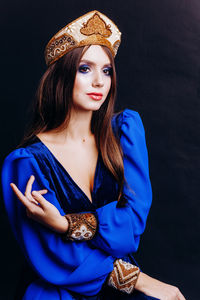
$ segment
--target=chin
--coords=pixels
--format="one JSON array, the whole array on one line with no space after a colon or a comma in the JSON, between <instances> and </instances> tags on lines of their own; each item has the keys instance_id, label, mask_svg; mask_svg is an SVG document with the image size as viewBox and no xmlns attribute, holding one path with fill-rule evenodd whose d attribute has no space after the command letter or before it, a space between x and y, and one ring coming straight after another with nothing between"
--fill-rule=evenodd
<instances>
[{"instance_id":1,"label":"chin","mask_svg":"<svg viewBox=\"0 0 200 300\"><path fill-rule=\"evenodd\" d=\"M96 101L95 103L95 101L87 103L86 102L84 106L83 103L78 103L74 104L74 109L77 111L81 111L90 112L99 110L105 101L106 100L101 101Z\"/></svg>"},{"instance_id":2,"label":"chin","mask_svg":"<svg viewBox=\"0 0 200 300\"><path fill-rule=\"evenodd\" d=\"M100 109L103 103L103 102L99 103L94 103L91 105L86 106L79 109L81 109L87 111L96 111Z\"/></svg>"},{"instance_id":3,"label":"chin","mask_svg":"<svg viewBox=\"0 0 200 300\"><path fill-rule=\"evenodd\" d=\"M94 105L93 106L91 109L92 111L96 111L100 109L103 103L99 104L101 103L96 103L98 104Z\"/></svg>"}]
</instances>

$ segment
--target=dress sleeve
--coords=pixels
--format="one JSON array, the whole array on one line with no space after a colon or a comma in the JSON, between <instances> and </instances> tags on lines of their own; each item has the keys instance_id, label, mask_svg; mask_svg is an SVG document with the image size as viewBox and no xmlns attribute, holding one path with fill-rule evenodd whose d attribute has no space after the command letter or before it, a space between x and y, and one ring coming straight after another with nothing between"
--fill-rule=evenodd
<instances>
[{"instance_id":1,"label":"dress sleeve","mask_svg":"<svg viewBox=\"0 0 200 300\"><path fill-rule=\"evenodd\" d=\"M10 187L10 183L14 182L23 193L29 178L32 174L36 177L33 187L36 190L47 188L48 192L45 196L46 199L56 206L62 215L64 214L57 200L54 192L50 187L48 181L42 173L34 157L25 148L21 148L14 151L5 159L2 171L2 183L4 200L10 223L15 236L24 254L34 270L44 280L50 283L87 296L97 294L100 290L107 276L113 269L114 258L100 249L94 249L86 242L79 243L70 241L64 242L59 234L49 229L27 217L25 208L17 198Z\"/></svg>"},{"instance_id":2,"label":"dress sleeve","mask_svg":"<svg viewBox=\"0 0 200 300\"><path fill-rule=\"evenodd\" d=\"M127 200L127 205L122 208L116 208L117 201L112 202L96 210L98 221L98 232L92 241L90 241L94 246L105 251L115 257L122 258L128 254L136 251L139 245L140 237L144 231L148 214L152 200L152 194L151 185L149 177L148 157L145 139L145 133L141 119L138 113L128 109L123 112L120 133L121 136L120 141L123 152L124 168L125 177L127 184L124 184L123 192Z\"/></svg>"}]
</instances>

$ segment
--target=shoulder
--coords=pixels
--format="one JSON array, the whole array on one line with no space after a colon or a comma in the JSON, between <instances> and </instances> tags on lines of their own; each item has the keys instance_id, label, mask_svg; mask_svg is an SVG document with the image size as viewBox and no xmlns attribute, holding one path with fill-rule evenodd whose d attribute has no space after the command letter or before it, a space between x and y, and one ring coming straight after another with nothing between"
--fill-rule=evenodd
<instances>
[{"instance_id":1,"label":"shoulder","mask_svg":"<svg viewBox=\"0 0 200 300\"><path fill-rule=\"evenodd\" d=\"M118 135L120 137L123 135L130 135L131 133L132 138L135 134L137 135L138 133L144 135L144 129L142 121L140 116L139 113L133 110L129 109L126 109L122 111L113 115L112 122L112 126L114 133Z\"/></svg>"},{"instance_id":2,"label":"shoulder","mask_svg":"<svg viewBox=\"0 0 200 300\"><path fill-rule=\"evenodd\" d=\"M6 174L11 172L13 173L18 169L19 169L25 173L26 173L29 168L36 165L36 161L32 153L26 148L17 148L8 155L6 157L4 160L1 171L2 175L6 175Z\"/></svg>"},{"instance_id":3,"label":"shoulder","mask_svg":"<svg viewBox=\"0 0 200 300\"><path fill-rule=\"evenodd\" d=\"M4 161L4 164L7 163L18 160L23 159L33 158L33 156L29 150L25 148L18 148L14 150L9 154L7 155Z\"/></svg>"},{"instance_id":4,"label":"shoulder","mask_svg":"<svg viewBox=\"0 0 200 300\"><path fill-rule=\"evenodd\" d=\"M38 138L35 138L29 142L26 143L19 148L18 148L14 150L9 154L8 154L4 160L4 163L7 163L15 161L31 159L35 159L43 152L41 148L41 143Z\"/></svg>"}]
</instances>

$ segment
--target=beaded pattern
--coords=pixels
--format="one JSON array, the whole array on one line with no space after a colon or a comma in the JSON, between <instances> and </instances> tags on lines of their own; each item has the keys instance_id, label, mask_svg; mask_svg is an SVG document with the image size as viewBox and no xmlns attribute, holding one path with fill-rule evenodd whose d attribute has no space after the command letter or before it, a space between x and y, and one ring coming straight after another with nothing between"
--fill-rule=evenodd
<instances>
[{"instance_id":1,"label":"beaded pattern","mask_svg":"<svg viewBox=\"0 0 200 300\"><path fill-rule=\"evenodd\" d=\"M46 63L49 64L53 59L54 61L61 57L62 55L62 54L66 52L66 50L73 48L77 45L77 43L71 35L64 33L66 34L64 34L50 43L50 46L49 44L47 48L46 46L45 55Z\"/></svg>"},{"instance_id":2,"label":"beaded pattern","mask_svg":"<svg viewBox=\"0 0 200 300\"><path fill-rule=\"evenodd\" d=\"M108 285L115 288L116 289L126 293L129 294L133 292L135 286L140 270L137 266L133 265L128 262L122 261L121 259L117 259L114 263L114 269L111 273L108 279Z\"/></svg>"},{"instance_id":3,"label":"beaded pattern","mask_svg":"<svg viewBox=\"0 0 200 300\"><path fill-rule=\"evenodd\" d=\"M83 225L81 225L80 228L79 228L76 230L74 230L71 236L74 240L78 240L91 239L92 237L92 232L89 230L88 230L87 226Z\"/></svg>"},{"instance_id":4,"label":"beaded pattern","mask_svg":"<svg viewBox=\"0 0 200 300\"><path fill-rule=\"evenodd\" d=\"M71 214L65 215L66 219L68 220L69 226L68 230L64 236L65 241L66 240L77 241L89 240L93 238L96 232L97 222L97 221L95 217L92 213L78 213L76 214Z\"/></svg>"}]
</instances>

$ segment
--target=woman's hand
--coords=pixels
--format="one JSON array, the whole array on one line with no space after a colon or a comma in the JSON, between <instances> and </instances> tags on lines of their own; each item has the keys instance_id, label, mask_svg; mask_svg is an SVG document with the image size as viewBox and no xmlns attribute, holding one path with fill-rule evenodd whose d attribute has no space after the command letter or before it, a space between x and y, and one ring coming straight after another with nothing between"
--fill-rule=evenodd
<instances>
[{"instance_id":1,"label":"woman's hand","mask_svg":"<svg viewBox=\"0 0 200 300\"><path fill-rule=\"evenodd\" d=\"M61 216L61 215L57 208L45 199L42 195L47 193L48 191L47 190L33 191L32 190L32 186L35 179L33 175L29 178L29 179L26 186L26 189L24 194L20 191L14 183L11 183L10 185L12 189L18 198L21 202L26 208L27 216L40 223L48 227L57 232L62 233L66 232L68 229L68 223L67 219L63 216Z\"/></svg>"},{"instance_id":2,"label":"woman's hand","mask_svg":"<svg viewBox=\"0 0 200 300\"><path fill-rule=\"evenodd\" d=\"M177 287L167 284L166 284L147 275L141 272L139 273L138 279L134 288L140 291L149 296L151 296L157 298L161 300L186 300L182 294Z\"/></svg>"}]
</instances>

